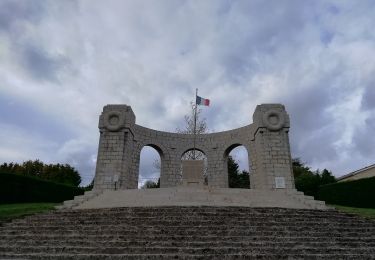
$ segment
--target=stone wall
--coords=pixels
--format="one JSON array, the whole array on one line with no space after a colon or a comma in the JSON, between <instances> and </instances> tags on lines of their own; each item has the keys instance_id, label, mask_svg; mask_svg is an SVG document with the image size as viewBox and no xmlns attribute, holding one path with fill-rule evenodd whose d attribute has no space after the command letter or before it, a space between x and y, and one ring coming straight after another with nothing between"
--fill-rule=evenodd
<instances>
[{"instance_id":1,"label":"stone wall","mask_svg":"<svg viewBox=\"0 0 375 260\"><path fill-rule=\"evenodd\" d=\"M274 189L279 188L294 189L288 134L290 124L288 115L283 105L277 104L259 104L253 116L253 123L246 126L228 131L198 135L196 142L196 148L204 153L207 158L207 166L208 186L222 188L228 187L227 159L231 150L238 146L243 145L247 150L249 157L250 177L251 189ZM161 159L161 174L160 179L161 187L172 187L180 185L182 181L181 170L181 156L187 151L193 149L193 135L164 132L151 129L135 124L135 116L130 106L124 105L108 105L104 108L99 120L100 137L94 189L113 189L117 187L121 189L136 189L138 184L140 153L144 146L151 146L157 150Z\"/></svg>"}]
</instances>

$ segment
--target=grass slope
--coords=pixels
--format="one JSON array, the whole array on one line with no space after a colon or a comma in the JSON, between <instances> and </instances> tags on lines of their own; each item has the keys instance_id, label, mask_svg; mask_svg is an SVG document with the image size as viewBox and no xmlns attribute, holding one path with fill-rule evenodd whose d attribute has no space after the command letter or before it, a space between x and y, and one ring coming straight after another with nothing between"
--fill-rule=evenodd
<instances>
[{"instance_id":1,"label":"grass slope","mask_svg":"<svg viewBox=\"0 0 375 260\"><path fill-rule=\"evenodd\" d=\"M0 222L5 222L15 218L23 217L24 216L39 213L45 212L51 210L53 210L55 205L57 205L57 203L24 203L20 204L0 204Z\"/></svg>"},{"instance_id":2,"label":"grass slope","mask_svg":"<svg viewBox=\"0 0 375 260\"><path fill-rule=\"evenodd\" d=\"M356 214L361 216L364 217L375 219L375 209L369 208L358 208L343 206L337 205L333 205L337 210L348 213Z\"/></svg>"}]
</instances>

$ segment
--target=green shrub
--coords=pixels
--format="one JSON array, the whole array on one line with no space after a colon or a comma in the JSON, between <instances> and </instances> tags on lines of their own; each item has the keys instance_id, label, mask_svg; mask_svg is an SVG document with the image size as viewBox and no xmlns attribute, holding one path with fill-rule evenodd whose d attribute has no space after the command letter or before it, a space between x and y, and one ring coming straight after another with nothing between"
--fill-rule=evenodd
<instances>
[{"instance_id":1,"label":"green shrub","mask_svg":"<svg viewBox=\"0 0 375 260\"><path fill-rule=\"evenodd\" d=\"M71 199L76 195L80 195L84 193L83 189L76 187L66 185L43 180L38 179L34 177L23 176L21 175L4 173L0 173L0 204L9 203L15 203L38 202L60 202Z\"/></svg>"},{"instance_id":2,"label":"green shrub","mask_svg":"<svg viewBox=\"0 0 375 260\"><path fill-rule=\"evenodd\" d=\"M318 191L317 199L326 201L327 203L332 204L355 207L366 208L375 208L375 177L370 177L372 178L368 178L351 181L341 182L321 186Z\"/></svg>"}]
</instances>

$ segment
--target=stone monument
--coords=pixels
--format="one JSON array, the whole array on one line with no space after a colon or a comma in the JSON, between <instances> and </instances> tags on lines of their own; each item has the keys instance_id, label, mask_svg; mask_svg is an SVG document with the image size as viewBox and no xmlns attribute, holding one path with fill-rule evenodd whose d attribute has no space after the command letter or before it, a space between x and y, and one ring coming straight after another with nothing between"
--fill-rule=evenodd
<instances>
[{"instance_id":1,"label":"stone monument","mask_svg":"<svg viewBox=\"0 0 375 260\"><path fill-rule=\"evenodd\" d=\"M208 180L208 186L224 188L228 187L227 159L229 153L234 147L242 145L248 150L251 178L251 189L274 189L278 188L293 189L294 185L288 135L290 125L288 116L283 105L277 104L258 105L253 116L253 123L237 129L216 133L202 134L197 137L196 147L207 156ZM146 128L135 123L135 116L130 106L124 105L106 105L99 119L100 138L95 180L94 184L95 189L114 189L114 176L119 176L119 189L137 189L138 180L140 153L144 146L151 146L159 152L161 159L161 174L160 179L161 187L173 187L181 184L181 177L178 173L181 165L181 155L192 148L194 135L164 132ZM282 187L275 184L283 182Z\"/></svg>"},{"instance_id":2,"label":"stone monument","mask_svg":"<svg viewBox=\"0 0 375 260\"><path fill-rule=\"evenodd\" d=\"M213 205L312 208L326 208L324 202L314 201L312 197L306 196L295 190L288 133L290 126L290 120L284 106L280 104L263 104L257 106L253 115L253 122L249 125L232 130L214 133L201 134L196 137L196 149L204 153L207 159L207 185L202 185L203 177L196 174L204 167L194 162L182 162L181 158L184 153L193 149L194 135L159 131L147 128L136 124L136 117L131 107L127 105L108 105L104 107L99 119L99 126L100 136L96 170L93 191L65 203L65 207L79 207L84 208L103 207L176 205ZM138 186L140 153L144 146L151 146L157 150L161 159L160 189L144 190L137 190ZM247 149L250 172L250 189L228 189L228 171L227 160L231 150L241 144ZM181 176L181 164L186 175Z\"/></svg>"}]
</instances>

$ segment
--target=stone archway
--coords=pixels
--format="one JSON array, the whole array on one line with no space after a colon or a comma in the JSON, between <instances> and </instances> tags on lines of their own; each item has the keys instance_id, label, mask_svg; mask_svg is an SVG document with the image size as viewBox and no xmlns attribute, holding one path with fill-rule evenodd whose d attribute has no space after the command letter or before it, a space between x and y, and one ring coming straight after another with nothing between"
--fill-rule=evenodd
<instances>
[{"instance_id":1,"label":"stone archway","mask_svg":"<svg viewBox=\"0 0 375 260\"><path fill-rule=\"evenodd\" d=\"M227 185L231 188L235 187L236 188L250 188L250 175L249 177L250 169L250 155L249 150L245 145L238 143L229 146L225 151L223 157L224 157L223 162L224 160L224 167L227 171L228 181L229 185ZM247 178L246 183L247 187L243 186L244 184L241 185L233 183L236 180L231 180L229 170L229 156L231 156L231 160L239 166L239 175L234 175L238 178L240 177ZM237 158L236 158L230 155L235 151L235 150L241 148L243 153L246 158L244 158L246 162L242 162L247 166L244 167L246 168L241 170L246 172L249 173L243 176L242 177L243 173L241 173L241 172L240 161L236 162Z\"/></svg>"},{"instance_id":2,"label":"stone archway","mask_svg":"<svg viewBox=\"0 0 375 260\"><path fill-rule=\"evenodd\" d=\"M142 147L140 153L140 160L138 178L138 189L145 185L146 182L152 182L156 183L160 181L162 164L164 161L164 156L162 150L156 145L151 144L147 144Z\"/></svg>"},{"instance_id":3,"label":"stone archway","mask_svg":"<svg viewBox=\"0 0 375 260\"><path fill-rule=\"evenodd\" d=\"M253 123L243 127L227 131L199 135L196 139L197 146L207 155L207 173L209 186L219 188L228 188L227 171L223 156L229 147L239 144L244 145L251 156L249 160L252 174L251 185L253 189L294 189L288 133L290 122L284 106L280 104L263 104L257 106L253 116ZM183 134L158 131L135 124L135 116L130 106L124 105L108 105L104 108L99 120L100 137L94 189L113 189L114 176L121 176L121 189L132 189L137 188L140 150L144 145L153 144L157 145L163 153L163 161L161 169L161 187L174 187L180 185L181 181L179 174L182 153L192 146L195 137L191 134Z\"/></svg>"}]
</instances>

